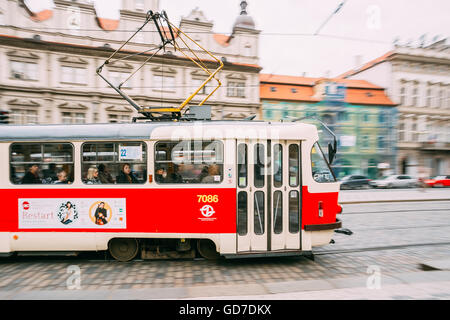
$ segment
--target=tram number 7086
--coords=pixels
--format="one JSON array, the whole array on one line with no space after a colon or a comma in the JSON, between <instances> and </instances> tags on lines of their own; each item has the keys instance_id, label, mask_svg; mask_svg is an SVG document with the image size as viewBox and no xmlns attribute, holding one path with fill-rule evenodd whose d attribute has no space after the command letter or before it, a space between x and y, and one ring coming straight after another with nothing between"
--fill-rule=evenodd
<instances>
[{"instance_id":1,"label":"tram number 7086","mask_svg":"<svg viewBox=\"0 0 450 320\"><path fill-rule=\"evenodd\" d=\"M218 195L197 195L198 199L198 203L216 203L220 200L219 199Z\"/></svg>"}]
</instances>

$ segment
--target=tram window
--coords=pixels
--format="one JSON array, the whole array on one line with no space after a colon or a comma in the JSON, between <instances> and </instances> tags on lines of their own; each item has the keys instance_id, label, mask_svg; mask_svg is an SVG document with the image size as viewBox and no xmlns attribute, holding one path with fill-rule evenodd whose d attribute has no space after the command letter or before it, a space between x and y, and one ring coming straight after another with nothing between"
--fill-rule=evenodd
<instances>
[{"instance_id":1,"label":"tram window","mask_svg":"<svg viewBox=\"0 0 450 320\"><path fill-rule=\"evenodd\" d=\"M244 236L247 234L248 230L247 211L248 211L247 200L247 192L243 191L242 191L238 193L238 206L237 227L237 231L240 236Z\"/></svg>"},{"instance_id":2,"label":"tram window","mask_svg":"<svg viewBox=\"0 0 450 320\"><path fill-rule=\"evenodd\" d=\"M315 181L320 183L335 182L335 178L329 166L321 149L318 143L315 143L312 149L311 154L311 159L312 175Z\"/></svg>"},{"instance_id":3,"label":"tram window","mask_svg":"<svg viewBox=\"0 0 450 320\"><path fill-rule=\"evenodd\" d=\"M73 182L74 176L73 145L69 143L13 143L10 148L10 181L14 184L69 184Z\"/></svg>"},{"instance_id":4,"label":"tram window","mask_svg":"<svg viewBox=\"0 0 450 320\"><path fill-rule=\"evenodd\" d=\"M289 145L289 185L292 187L297 187L299 184L299 146L296 144L293 144Z\"/></svg>"},{"instance_id":5,"label":"tram window","mask_svg":"<svg viewBox=\"0 0 450 320\"><path fill-rule=\"evenodd\" d=\"M173 184L183 183L190 184L217 184L222 182L223 178L223 143L220 141L206 141L196 140L198 141L158 142L155 147L155 181L160 184L170 183Z\"/></svg>"},{"instance_id":6,"label":"tram window","mask_svg":"<svg viewBox=\"0 0 450 320\"><path fill-rule=\"evenodd\" d=\"M273 166L274 170L273 175L274 183L274 187L278 188L282 186L283 180L282 182L283 171L282 173L283 161L282 152L283 152L281 144L276 144L275 143L273 152L274 152L273 156L274 162Z\"/></svg>"},{"instance_id":7,"label":"tram window","mask_svg":"<svg viewBox=\"0 0 450 320\"><path fill-rule=\"evenodd\" d=\"M282 192L278 190L274 192L273 203L273 218L274 234L278 234L282 233L283 225L282 216L283 218L283 201Z\"/></svg>"},{"instance_id":8,"label":"tram window","mask_svg":"<svg viewBox=\"0 0 450 320\"><path fill-rule=\"evenodd\" d=\"M257 143L254 147L255 162L254 165L254 186L258 188L264 187L265 181L264 182L265 174L265 148L263 144L262 144Z\"/></svg>"},{"instance_id":9,"label":"tram window","mask_svg":"<svg viewBox=\"0 0 450 320\"><path fill-rule=\"evenodd\" d=\"M300 220L299 209L300 205L299 192L295 190L291 190L289 194L289 232L292 233L297 233L299 230Z\"/></svg>"},{"instance_id":10,"label":"tram window","mask_svg":"<svg viewBox=\"0 0 450 320\"><path fill-rule=\"evenodd\" d=\"M146 144L142 142L96 142L94 143L84 143L82 146L82 181L86 184L112 184L145 183L147 176L147 160Z\"/></svg>"},{"instance_id":11,"label":"tram window","mask_svg":"<svg viewBox=\"0 0 450 320\"><path fill-rule=\"evenodd\" d=\"M248 170L247 163L248 165L247 150L247 145L242 143L238 145L238 152L237 156L238 160L237 167L238 165L238 183L239 187L243 188L247 187L247 182Z\"/></svg>"},{"instance_id":12,"label":"tram window","mask_svg":"<svg viewBox=\"0 0 450 320\"><path fill-rule=\"evenodd\" d=\"M258 235L264 234L265 226L265 201L264 192L260 191L256 191L254 194L254 232L257 236Z\"/></svg>"}]
</instances>

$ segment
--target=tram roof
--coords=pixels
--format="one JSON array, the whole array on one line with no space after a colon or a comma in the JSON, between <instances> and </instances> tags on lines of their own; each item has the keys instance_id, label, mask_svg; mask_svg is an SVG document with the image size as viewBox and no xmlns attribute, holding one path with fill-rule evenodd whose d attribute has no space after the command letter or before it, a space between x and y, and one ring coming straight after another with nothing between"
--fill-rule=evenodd
<instances>
[{"instance_id":1,"label":"tram roof","mask_svg":"<svg viewBox=\"0 0 450 320\"><path fill-rule=\"evenodd\" d=\"M269 131L275 129L282 139L294 139L301 140L318 134L314 125L296 122L274 122L252 121L195 121L193 122L166 122L95 124L58 124L36 125L0 125L0 141L54 141L101 140L105 141L112 140L132 140L167 139L171 138L170 133L177 129L189 130L193 132L201 132L205 130L213 130L222 134L222 137L235 138L247 138L245 130ZM266 137L270 139L270 135Z\"/></svg>"}]
</instances>

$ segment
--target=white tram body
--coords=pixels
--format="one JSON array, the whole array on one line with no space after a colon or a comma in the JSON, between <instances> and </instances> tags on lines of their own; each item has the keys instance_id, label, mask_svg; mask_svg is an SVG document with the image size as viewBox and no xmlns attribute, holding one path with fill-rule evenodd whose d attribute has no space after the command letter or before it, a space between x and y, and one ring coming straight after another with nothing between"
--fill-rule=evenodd
<instances>
[{"instance_id":1,"label":"white tram body","mask_svg":"<svg viewBox=\"0 0 450 320\"><path fill-rule=\"evenodd\" d=\"M338 203L339 184L335 179L318 143L318 132L314 125L298 123L239 121L194 121L117 124L0 126L0 190L3 210L0 216L0 254L40 252L72 252L109 250L116 259L126 261L140 255L145 258L194 256L196 249L203 257L236 257L256 255L299 254L311 253L313 247L329 244L335 228L342 226L337 216L342 210ZM131 173L125 172L127 165Z\"/></svg>"}]
</instances>

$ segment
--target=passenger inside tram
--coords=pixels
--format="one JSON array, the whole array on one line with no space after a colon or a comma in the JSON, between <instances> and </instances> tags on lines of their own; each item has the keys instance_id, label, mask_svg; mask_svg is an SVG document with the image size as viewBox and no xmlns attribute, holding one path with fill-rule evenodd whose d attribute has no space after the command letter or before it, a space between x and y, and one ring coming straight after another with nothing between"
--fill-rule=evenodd
<instances>
[{"instance_id":1,"label":"passenger inside tram","mask_svg":"<svg viewBox=\"0 0 450 320\"><path fill-rule=\"evenodd\" d=\"M39 167L37 164L33 164L29 166L28 170L23 177L21 181L21 184L41 184L42 182L40 177L39 176Z\"/></svg>"},{"instance_id":2,"label":"passenger inside tram","mask_svg":"<svg viewBox=\"0 0 450 320\"><path fill-rule=\"evenodd\" d=\"M69 184L72 183L68 180L66 171L64 170L60 170L57 174L57 180L52 183L57 184Z\"/></svg>"},{"instance_id":3,"label":"passenger inside tram","mask_svg":"<svg viewBox=\"0 0 450 320\"><path fill-rule=\"evenodd\" d=\"M90 167L88 170L85 183L88 184L101 184L101 182L99 178L99 173L98 169L94 167Z\"/></svg>"},{"instance_id":4,"label":"passenger inside tram","mask_svg":"<svg viewBox=\"0 0 450 320\"><path fill-rule=\"evenodd\" d=\"M140 183L131 170L131 167L129 163L124 163L126 164L123 164L120 172L118 176L117 175L117 180L116 180L118 184L127 183Z\"/></svg>"},{"instance_id":5,"label":"passenger inside tram","mask_svg":"<svg viewBox=\"0 0 450 320\"><path fill-rule=\"evenodd\" d=\"M167 173L165 169L163 168L158 168L155 172L155 181L158 183L164 183L167 178Z\"/></svg>"},{"instance_id":6,"label":"passenger inside tram","mask_svg":"<svg viewBox=\"0 0 450 320\"><path fill-rule=\"evenodd\" d=\"M212 164L207 167L207 169L208 175L204 177L201 181L203 183L215 183L220 182L221 178L220 173L220 169L218 165L216 164Z\"/></svg>"},{"instance_id":7,"label":"passenger inside tram","mask_svg":"<svg viewBox=\"0 0 450 320\"><path fill-rule=\"evenodd\" d=\"M45 179L47 183L52 183L58 180L57 173L56 163L50 163L47 169L43 169L42 172L44 177L44 181Z\"/></svg>"},{"instance_id":8,"label":"passenger inside tram","mask_svg":"<svg viewBox=\"0 0 450 320\"><path fill-rule=\"evenodd\" d=\"M101 184L113 184L114 182L114 180L112 176L109 171L109 170L106 166L106 165L101 163L101 164L98 165L98 178Z\"/></svg>"}]
</instances>

